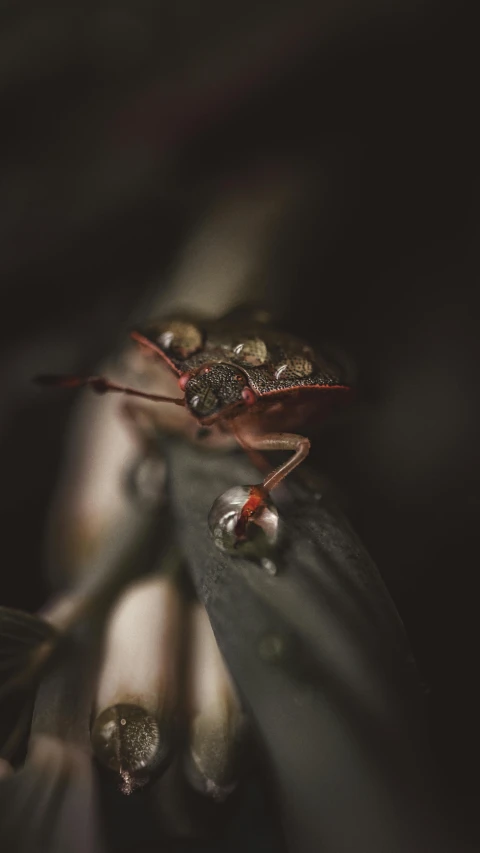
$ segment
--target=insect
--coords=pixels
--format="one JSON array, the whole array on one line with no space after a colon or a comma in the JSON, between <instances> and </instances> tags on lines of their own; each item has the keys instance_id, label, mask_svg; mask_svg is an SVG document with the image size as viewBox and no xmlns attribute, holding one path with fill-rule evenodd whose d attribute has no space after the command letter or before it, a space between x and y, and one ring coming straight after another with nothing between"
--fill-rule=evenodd
<instances>
[{"instance_id":1,"label":"insect","mask_svg":"<svg viewBox=\"0 0 480 853\"><path fill-rule=\"evenodd\" d=\"M322 422L335 405L350 398L353 392L342 367L326 358L300 339L271 327L264 312L237 310L219 320L202 321L186 316L175 316L163 319L131 332L132 339L150 355L164 362L176 377L183 396L177 398L149 393L111 381L103 376L37 376L38 382L66 387L90 386L99 393L119 392L136 397L184 407L203 431L215 426L222 432L230 432L250 455L260 469L266 469L262 451L292 451L291 456L279 466L265 474L263 481L250 487L249 495L240 513L234 532L239 540L246 537L248 524L263 508L267 495L308 456L311 441L297 430Z\"/></svg>"}]
</instances>

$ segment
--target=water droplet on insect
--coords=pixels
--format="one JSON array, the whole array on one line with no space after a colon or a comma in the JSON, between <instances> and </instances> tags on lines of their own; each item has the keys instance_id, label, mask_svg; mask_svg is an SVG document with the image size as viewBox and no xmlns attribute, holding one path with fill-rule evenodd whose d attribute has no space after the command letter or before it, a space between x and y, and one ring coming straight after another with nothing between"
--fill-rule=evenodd
<instances>
[{"instance_id":1,"label":"water droplet on insect","mask_svg":"<svg viewBox=\"0 0 480 853\"><path fill-rule=\"evenodd\" d=\"M185 359L197 352L203 345L203 336L201 330L193 324L179 320L172 320L158 328L157 340L160 347L174 356L180 359Z\"/></svg>"},{"instance_id":2,"label":"water droplet on insect","mask_svg":"<svg viewBox=\"0 0 480 853\"><path fill-rule=\"evenodd\" d=\"M240 342L235 346L233 351L239 363L251 366L262 366L268 361L268 352L266 344L262 339L256 337Z\"/></svg>"},{"instance_id":3,"label":"water droplet on insect","mask_svg":"<svg viewBox=\"0 0 480 853\"><path fill-rule=\"evenodd\" d=\"M286 379L291 380L307 378L313 373L314 367L310 360L302 356L291 356L286 361L281 363L275 370L275 375L276 379Z\"/></svg>"}]
</instances>

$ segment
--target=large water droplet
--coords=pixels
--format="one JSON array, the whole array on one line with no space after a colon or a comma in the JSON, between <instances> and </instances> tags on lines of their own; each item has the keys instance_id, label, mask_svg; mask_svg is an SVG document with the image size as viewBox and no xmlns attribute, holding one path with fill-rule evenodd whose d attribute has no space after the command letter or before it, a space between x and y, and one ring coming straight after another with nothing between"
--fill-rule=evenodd
<instances>
[{"instance_id":1,"label":"large water droplet","mask_svg":"<svg viewBox=\"0 0 480 853\"><path fill-rule=\"evenodd\" d=\"M240 538L236 531L237 526L243 507L250 497L252 486L248 485L232 487L217 498L210 511L208 521L210 530L216 545L221 550L227 553L256 558L261 562L263 558L267 557L278 544L281 537L281 523L277 509L270 497L266 496L258 511L247 524L245 538Z\"/></svg>"}]
</instances>

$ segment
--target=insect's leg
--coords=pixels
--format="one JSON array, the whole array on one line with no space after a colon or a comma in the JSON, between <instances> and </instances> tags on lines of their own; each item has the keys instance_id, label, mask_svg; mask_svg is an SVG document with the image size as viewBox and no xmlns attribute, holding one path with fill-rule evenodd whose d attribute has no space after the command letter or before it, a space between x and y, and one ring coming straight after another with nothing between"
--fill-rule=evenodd
<instances>
[{"instance_id":1,"label":"insect's leg","mask_svg":"<svg viewBox=\"0 0 480 853\"><path fill-rule=\"evenodd\" d=\"M262 484L264 491L269 492L274 488L293 470L307 457L310 449L310 441L305 437L300 435L287 433L277 433L264 436L256 440L255 448L258 449L275 451L284 450L290 450L294 451L291 457L267 475Z\"/></svg>"},{"instance_id":2,"label":"insect's leg","mask_svg":"<svg viewBox=\"0 0 480 853\"><path fill-rule=\"evenodd\" d=\"M271 466L263 454L254 448L247 438L243 435L241 431L236 428L234 423L232 428L236 439L242 448L244 449L252 463L257 469L265 475L265 476L271 472Z\"/></svg>"},{"instance_id":3,"label":"insect's leg","mask_svg":"<svg viewBox=\"0 0 480 853\"><path fill-rule=\"evenodd\" d=\"M85 377L73 375L39 375L34 380L39 384L47 386L54 386L66 388L73 388L89 386L96 392L101 394L109 392L123 393L127 395L138 397L156 402L167 402L184 407L185 403L184 398L176 398L144 392L126 385L120 384L101 376L89 376Z\"/></svg>"},{"instance_id":4,"label":"insect's leg","mask_svg":"<svg viewBox=\"0 0 480 853\"><path fill-rule=\"evenodd\" d=\"M236 526L236 533L242 539L245 535L247 526L250 520L264 505L266 495L274 488L295 468L307 457L310 447L310 442L306 437L295 434L285 433L273 433L265 436L250 436L243 441L254 451L271 451L290 450L294 451L292 456L266 476L262 483L251 487L250 495L243 507Z\"/></svg>"},{"instance_id":5,"label":"insect's leg","mask_svg":"<svg viewBox=\"0 0 480 853\"><path fill-rule=\"evenodd\" d=\"M261 485L262 489L268 493L274 488L295 468L307 457L310 449L310 441L304 436L288 433L274 433L262 436L250 436L241 438L237 435L238 440L247 451L255 456L255 463L264 470L267 462L260 451L294 451L292 456L279 466L267 474Z\"/></svg>"}]
</instances>

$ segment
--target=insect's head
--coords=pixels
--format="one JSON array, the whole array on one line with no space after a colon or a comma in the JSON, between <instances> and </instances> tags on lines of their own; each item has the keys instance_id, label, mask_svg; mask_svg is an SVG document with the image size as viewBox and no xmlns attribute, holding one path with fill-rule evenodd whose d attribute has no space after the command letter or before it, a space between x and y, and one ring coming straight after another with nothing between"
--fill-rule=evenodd
<instances>
[{"instance_id":1,"label":"insect's head","mask_svg":"<svg viewBox=\"0 0 480 853\"><path fill-rule=\"evenodd\" d=\"M180 380L180 384L185 392L185 402L187 407L196 418L203 423L213 422L218 416L224 416L241 406L252 406L256 399L255 394L249 386L246 375L237 367L228 363L216 362L203 366L191 374L184 374Z\"/></svg>"}]
</instances>

